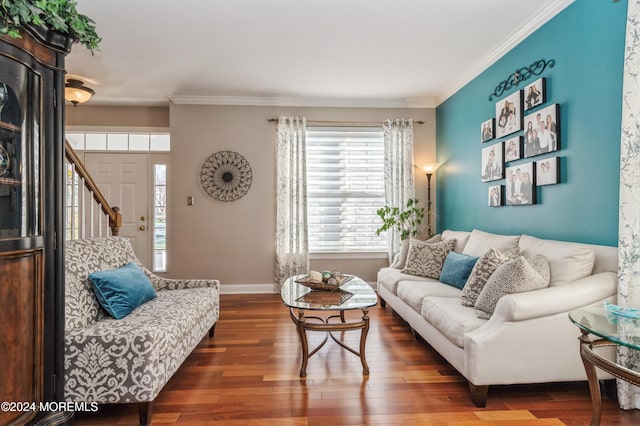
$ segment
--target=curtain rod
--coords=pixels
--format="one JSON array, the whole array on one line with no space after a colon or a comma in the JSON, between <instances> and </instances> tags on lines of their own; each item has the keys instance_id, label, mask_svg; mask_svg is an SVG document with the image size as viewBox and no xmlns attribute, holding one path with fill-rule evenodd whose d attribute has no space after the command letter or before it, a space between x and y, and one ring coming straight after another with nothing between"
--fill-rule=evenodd
<instances>
[{"instance_id":1,"label":"curtain rod","mask_svg":"<svg viewBox=\"0 0 640 426\"><path fill-rule=\"evenodd\" d=\"M353 121L319 120L306 120L307 124L331 124L354 125L361 125L378 126L384 123L382 122L363 122ZM270 118L266 121L271 122L277 122L280 120L277 118ZM424 124L425 122L421 120L414 120L413 123L416 124Z\"/></svg>"}]
</instances>

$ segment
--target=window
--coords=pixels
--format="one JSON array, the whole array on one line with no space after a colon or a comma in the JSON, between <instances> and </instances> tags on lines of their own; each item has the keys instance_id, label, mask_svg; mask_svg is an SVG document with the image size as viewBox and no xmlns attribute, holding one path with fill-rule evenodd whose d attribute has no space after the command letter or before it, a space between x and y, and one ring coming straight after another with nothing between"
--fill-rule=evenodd
<instances>
[{"instance_id":1,"label":"window","mask_svg":"<svg viewBox=\"0 0 640 426\"><path fill-rule=\"evenodd\" d=\"M166 133L121 133L111 132L107 133L95 132L79 132L67 131L65 136L74 150L87 151L95 150L102 151L170 151L170 135Z\"/></svg>"},{"instance_id":2,"label":"window","mask_svg":"<svg viewBox=\"0 0 640 426\"><path fill-rule=\"evenodd\" d=\"M328 128L307 128L307 199L309 230L309 249L311 253L334 252L385 252L387 248L387 241L384 235L377 236L374 231L382 224L375 211L385 205L384 186L384 138L382 128Z\"/></svg>"},{"instance_id":3,"label":"window","mask_svg":"<svg viewBox=\"0 0 640 426\"><path fill-rule=\"evenodd\" d=\"M154 188L153 245L153 268L154 272L166 272L167 249L166 246L166 224L167 191L166 182L166 164L154 164Z\"/></svg>"},{"instance_id":4,"label":"window","mask_svg":"<svg viewBox=\"0 0 640 426\"><path fill-rule=\"evenodd\" d=\"M66 163L66 212L66 239L78 239L80 234L80 209L79 178L72 164Z\"/></svg>"}]
</instances>

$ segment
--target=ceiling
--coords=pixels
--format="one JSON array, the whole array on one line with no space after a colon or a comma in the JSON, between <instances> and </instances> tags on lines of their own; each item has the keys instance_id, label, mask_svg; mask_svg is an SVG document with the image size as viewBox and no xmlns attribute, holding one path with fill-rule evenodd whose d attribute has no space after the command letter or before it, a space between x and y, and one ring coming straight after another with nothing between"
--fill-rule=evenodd
<instances>
[{"instance_id":1,"label":"ceiling","mask_svg":"<svg viewBox=\"0 0 640 426\"><path fill-rule=\"evenodd\" d=\"M93 56L82 46L76 45L67 58L68 77L79 78L96 91L91 105L168 105L170 101L177 103L251 105L417 107L435 107L477 75L520 41L570 4L573 0L211 0L112 0L106 1L78 0L78 10L94 20L103 42Z\"/></svg>"}]
</instances>

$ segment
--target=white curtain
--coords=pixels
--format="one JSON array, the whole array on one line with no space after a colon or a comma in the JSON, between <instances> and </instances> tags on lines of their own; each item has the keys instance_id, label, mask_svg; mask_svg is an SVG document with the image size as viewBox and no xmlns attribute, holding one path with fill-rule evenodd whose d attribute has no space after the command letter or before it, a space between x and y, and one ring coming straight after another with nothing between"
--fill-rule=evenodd
<instances>
[{"instance_id":1,"label":"white curtain","mask_svg":"<svg viewBox=\"0 0 640 426\"><path fill-rule=\"evenodd\" d=\"M277 130L276 141L277 167L277 207L276 252L274 284L278 292L284 281L291 276L308 272L309 264L308 241L306 176L306 119L295 117L280 117Z\"/></svg>"},{"instance_id":2,"label":"white curtain","mask_svg":"<svg viewBox=\"0 0 640 426\"><path fill-rule=\"evenodd\" d=\"M413 120L397 119L393 120L389 119L383 122L385 153L384 173L386 205L393 207L406 208L407 201L415 196L413 172ZM395 230L388 230L388 240L389 262L400 247L400 233Z\"/></svg>"},{"instance_id":3,"label":"white curtain","mask_svg":"<svg viewBox=\"0 0 640 426\"><path fill-rule=\"evenodd\" d=\"M640 66L640 0L629 0L626 33L623 89L622 134L621 144L620 177L619 242L618 295L617 303L622 306L640 307L640 247L637 242L640 235ZM640 408L640 389L619 379L618 384L619 405L625 409ZM623 365L635 371L640 371L640 352L620 347L618 351L618 361Z\"/></svg>"}]
</instances>

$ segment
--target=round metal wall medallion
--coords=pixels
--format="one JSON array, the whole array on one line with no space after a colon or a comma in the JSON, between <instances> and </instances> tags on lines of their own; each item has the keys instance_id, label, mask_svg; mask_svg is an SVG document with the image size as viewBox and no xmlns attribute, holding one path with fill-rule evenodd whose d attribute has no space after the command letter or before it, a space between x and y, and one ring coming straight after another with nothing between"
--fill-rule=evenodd
<instances>
[{"instance_id":1,"label":"round metal wall medallion","mask_svg":"<svg viewBox=\"0 0 640 426\"><path fill-rule=\"evenodd\" d=\"M234 201L244 196L248 191L252 182L252 170L247 160L241 154L231 151L220 151L210 156L205 162L201 170L201 182L205 191L209 195L213 198L222 201Z\"/></svg>"}]
</instances>

